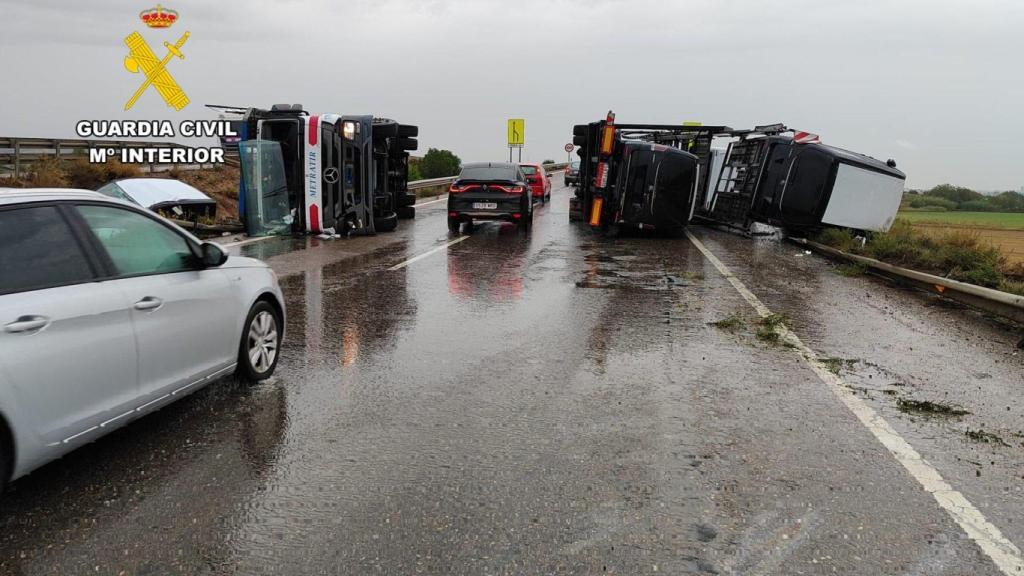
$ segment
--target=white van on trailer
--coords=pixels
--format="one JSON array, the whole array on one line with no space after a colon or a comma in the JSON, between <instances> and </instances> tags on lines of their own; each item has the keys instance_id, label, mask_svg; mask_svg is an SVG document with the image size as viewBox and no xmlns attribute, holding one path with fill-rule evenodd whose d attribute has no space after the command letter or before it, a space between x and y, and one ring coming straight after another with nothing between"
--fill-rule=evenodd
<instances>
[{"instance_id":1,"label":"white van on trailer","mask_svg":"<svg viewBox=\"0 0 1024 576\"><path fill-rule=\"evenodd\" d=\"M755 221L795 230L840 226L862 231L887 231L893 224L901 201L906 177L891 160L884 162L868 156L820 143L816 137L805 142L781 132L793 132L781 125L735 133L739 139L730 143L724 165L720 172L711 198L705 199L705 218L744 227Z\"/></svg>"}]
</instances>

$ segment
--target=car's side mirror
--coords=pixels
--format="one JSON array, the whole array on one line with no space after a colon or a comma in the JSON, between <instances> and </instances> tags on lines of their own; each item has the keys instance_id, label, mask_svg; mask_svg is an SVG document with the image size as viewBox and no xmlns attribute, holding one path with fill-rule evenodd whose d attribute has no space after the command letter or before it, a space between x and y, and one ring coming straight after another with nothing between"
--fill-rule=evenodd
<instances>
[{"instance_id":1,"label":"car's side mirror","mask_svg":"<svg viewBox=\"0 0 1024 576\"><path fill-rule=\"evenodd\" d=\"M217 267L225 263L228 259L228 255L221 247L214 243L210 242L205 242L201 245L202 261L203 267Z\"/></svg>"}]
</instances>

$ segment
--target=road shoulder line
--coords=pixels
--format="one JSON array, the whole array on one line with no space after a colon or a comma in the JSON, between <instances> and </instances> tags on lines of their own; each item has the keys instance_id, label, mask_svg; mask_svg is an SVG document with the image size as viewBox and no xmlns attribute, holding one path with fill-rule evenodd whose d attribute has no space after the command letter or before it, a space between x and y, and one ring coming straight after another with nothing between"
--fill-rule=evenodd
<instances>
[{"instance_id":1,"label":"road shoulder line","mask_svg":"<svg viewBox=\"0 0 1024 576\"><path fill-rule=\"evenodd\" d=\"M1006 576L1019 576L1024 573L1024 558L1019 548L1010 541L964 496L948 484L937 470L914 449L884 418L846 387L842 379L827 368L815 352L808 347L785 325L779 325L778 330L783 341L790 344L812 370L889 452L904 467L996 565ZM700 241L689 231L685 231L689 240L762 318L773 313Z\"/></svg>"}]
</instances>

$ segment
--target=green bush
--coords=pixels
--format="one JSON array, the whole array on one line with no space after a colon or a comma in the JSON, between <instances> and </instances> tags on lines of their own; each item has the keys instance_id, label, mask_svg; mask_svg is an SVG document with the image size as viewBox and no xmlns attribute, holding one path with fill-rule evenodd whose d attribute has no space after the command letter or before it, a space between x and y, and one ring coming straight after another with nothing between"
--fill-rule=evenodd
<instances>
[{"instance_id":1,"label":"green bush","mask_svg":"<svg viewBox=\"0 0 1024 576\"><path fill-rule=\"evenodd\" d=\"M420 169L418 163L416 164L410 163L408 167L408 181L415 181L424 179L421 174Z\"/></svg>"},{"instance_id":2,"label":"green bush","mask_svg":"<svg viewBox=\"0 0 1024 576\"><path fill-rule=\"evenodd\" d=\"M941 184L926 192L925 195L934 197L943 198L957 204L973 200L980 200L984 198L983 195L968 188L946 184Z\"/></svg>"},{"instance_id":3,"label":"green bush","mask_svg":"<svg viewBox=\"0 0 1024 576\"><path fill-rule=\"evenodd\" d=\"M924 209L929 208L933 211L937 211L956 210L958 206L957 202L945 198L926 195L920 195L910 199L907 204L912 208ZM935 210L935 208L941 208L941 210Z\"/></svg>"},{"instance_id":4,"label":"green bush","mask_svg":"<svg viewBox=\"0 0 1024 576\"><path fill-rule=\"evenodd\" d=\"M925 232L915 228L908 221L898 220L887 233L869 233L866 243L862 246L854 239L850 231L843 229L824 229L814 237L815 241L847 252L862 255L899 266L931 273L955 280L1021 294L1024 287L1024 265L1009 266L1005 256L996 246L981 240L979 234L965 231L947 232Z\"/></svg>"},{"instance_id":5,"label":"green bush","mask_svg":"<svg viewBox=\"0 0 1024 576\"><path fill-rule=\"evenodd\" d=\"M419 168L423 179L430 179L454 176L459 173L461 165L461 160L450 151L430 148L419 163Z\"/></svg>"},{"instance_id":6,"label":"green bush","mask_svg":"<svg viewBox=\"0 0 1024 576\"><path fill-rule=\"evenodd\" d=\"M978 212L994 211L995 209L988 198L984 200L972 200L964 202L959 205L958 209L963 211Z\"/></svg>"}]
</instances>

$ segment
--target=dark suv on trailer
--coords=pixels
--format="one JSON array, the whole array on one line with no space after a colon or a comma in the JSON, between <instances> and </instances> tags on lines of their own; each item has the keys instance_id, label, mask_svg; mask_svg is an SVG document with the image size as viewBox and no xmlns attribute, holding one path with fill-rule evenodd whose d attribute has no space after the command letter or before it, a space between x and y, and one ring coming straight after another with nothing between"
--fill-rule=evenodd
<instances>
[{"instance_id":1,"label":"dark suv on trailer","mask_svg":"<svg viewBox=\"0 0 1024 576\"><path fill-rule=\"evenodd\" d=\"M450 231L458 233L463 222L471 229L474 220L500 220L516 223L522 231L530 230L533 216L531 191L525 175L519 166L513 163L491 162L493 163L471 163L464 165L460 174L449 188L448 209L448 226Z\"/></svg>"}]
</instances>

